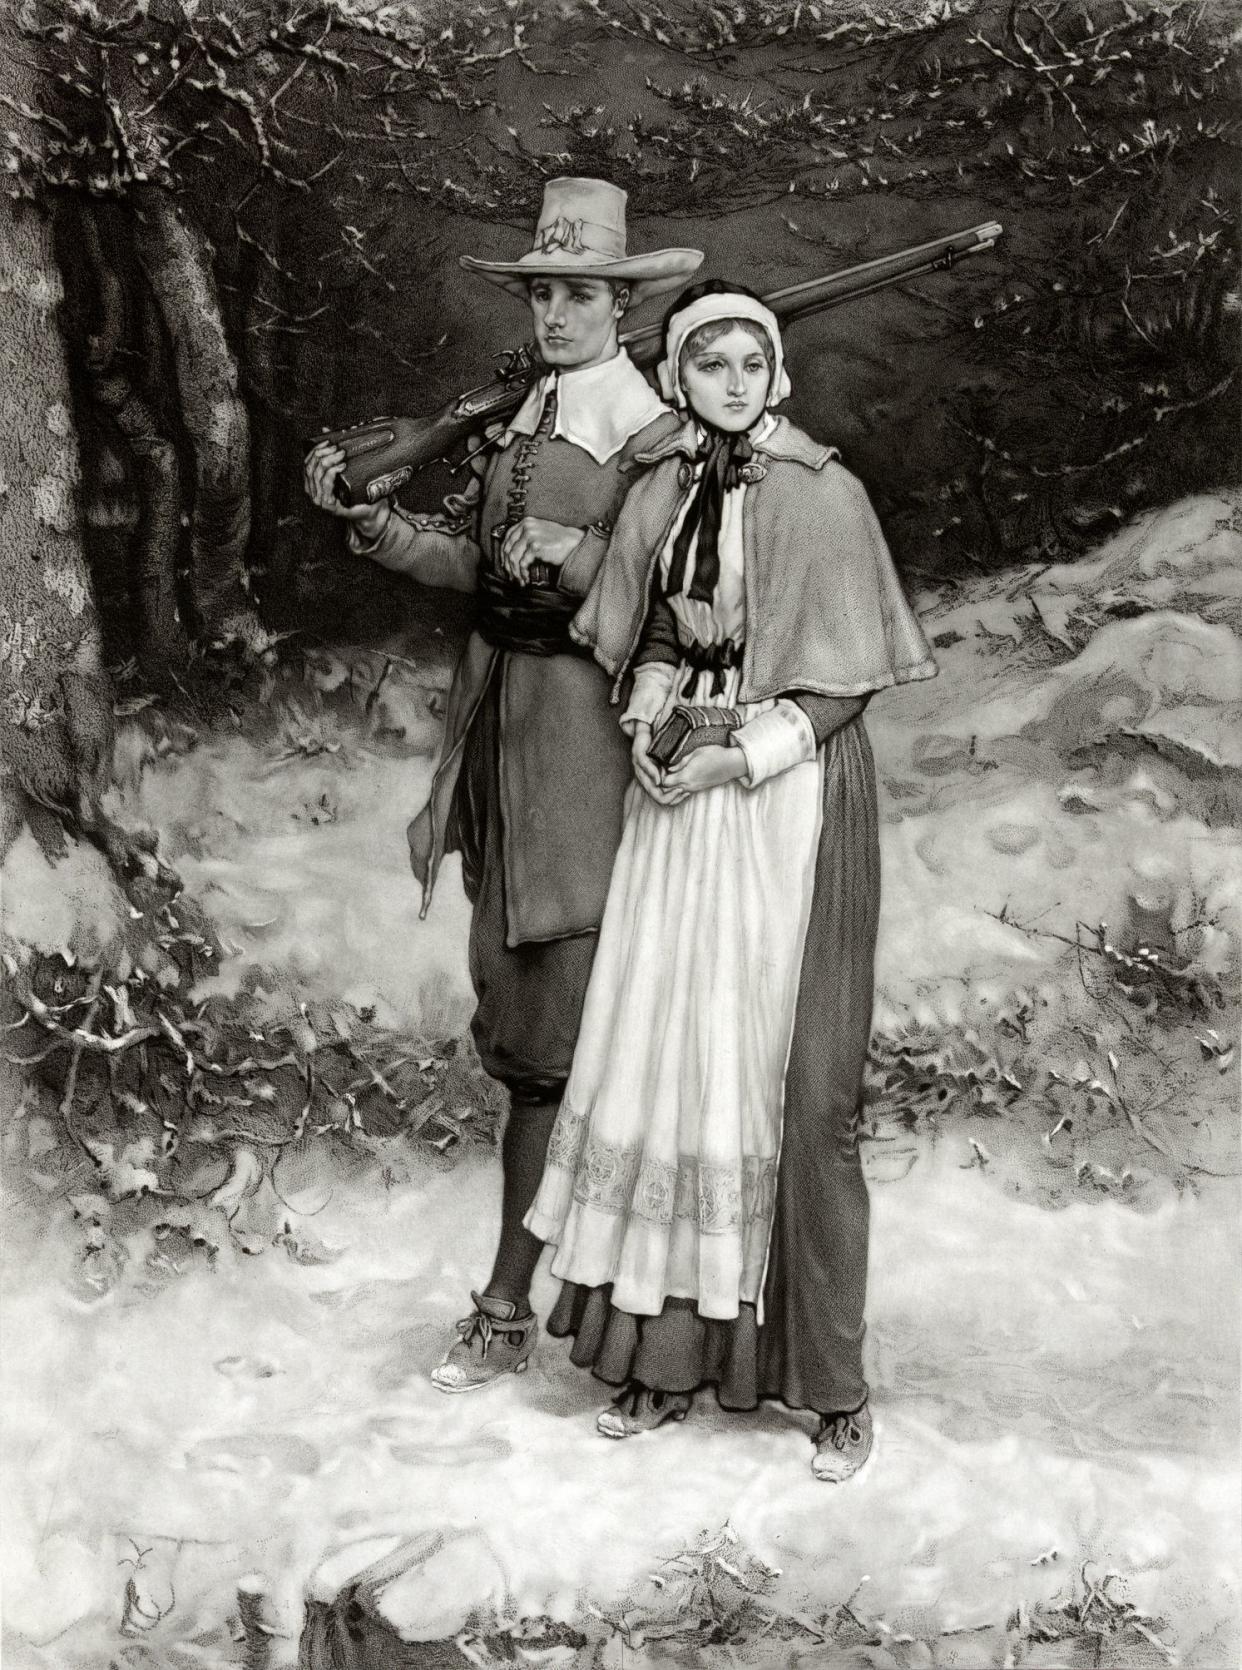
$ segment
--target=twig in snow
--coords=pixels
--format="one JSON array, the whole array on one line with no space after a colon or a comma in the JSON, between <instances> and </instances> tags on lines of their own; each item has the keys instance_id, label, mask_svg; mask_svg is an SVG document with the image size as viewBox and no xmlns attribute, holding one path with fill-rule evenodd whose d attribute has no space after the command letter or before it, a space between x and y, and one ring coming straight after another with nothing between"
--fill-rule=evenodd
<instances>
[{"instance_id":1,"label":"twig in snow","mask_svg":"<svg viewBox=\"0 0 1242 1670\"><path fill-rule=\"evenodd\" d=\"M366 699L364 706L364 713L368 718L372 712L390 672L393 664L392 656L386 656L383 667L375 684Z\"/></svg>"},{"instance_id":2,"label":"twig in snow","mask_svg":"<svg viewBox=\"0 0 1242 1670\"><path fill-rule=\"evenodd\" d=\"M350 1056L365 1070L371 1083L383 1093L403 1115L406 1111L408 1104L407 1099L400 1096L374 1064L369 1061L350 1043L346 1042L345 1047Z\"/></svg>"},{"instance_id":3,"label":"twig in snow","mask_svg":"<svg viewBox=\"0 0 1242 1670\"><path fill-rule=\"evenodd\" d=\"M72 1041L79 1049L112 1054L161 1035L160 1026L137 1026L116 1037L96 1034L82 1027L71 1028L58 1021L44 1001L27 988L14 987L14 994L30 1016L46 1029L61 1038ZM18 968L11 958L6 958L6 964L11 964L9 972L15 976Z\"/></svg>"},{"instance_id":4,"label":"twig in snow","mask_svg":"<svg viewBox=\"0 0 1242 1670\"><path fill-rule=\"evenodd\" d=\"M284 1638L275 1624L269 1588L266 1578L261 1573L253 1573L239 1579L237 1587L237 1601L244 1670L268 1670L272 1662L272 1643L274 1638Z\"/></svg>"}]
</instances>

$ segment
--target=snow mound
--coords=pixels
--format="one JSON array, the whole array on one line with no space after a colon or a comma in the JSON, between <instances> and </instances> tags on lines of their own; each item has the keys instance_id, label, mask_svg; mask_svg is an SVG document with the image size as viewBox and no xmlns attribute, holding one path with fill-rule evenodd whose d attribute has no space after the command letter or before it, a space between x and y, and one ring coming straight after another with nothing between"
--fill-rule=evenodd
<instances>
[{"instance_id":1,"label":"snow mound","mask_svg":"<svg viewBox=\"0 0 1242 1670\"><path fill-rule=\"evenodd\" d=\"M1242 635L1242 495L1224 493L1198 496L1143 514L1090 555L1056 565L1032 565L1020 573L1007 572L996 580L971 582L964 595L952 590L935 611L937 630L975 632L1020 642L1035 623L1072 653L1081 647L1084 635L1102 619L1170 608L1230 627Z\"/></svg>"},{"instance_id":2,"label":"snow mound","mask_svg":"<svg viewBox=\"0 0 1242 1670\"><path fill-rule=\"evenodd\" d=\"M1208 497L1150 515L1085 562L967 583L925 606L922 616L942 666L938 680L883 694L867 710L882 785L884 883L879 978L889 1006L928 1005L949 1020L955 1014L950 980L983 981L1005 990L1040 982L1064 946L1014 928L1013 921L1074 936L1076 924L1158 922L1180 949L1220 973L1237 968L1242 804L1242 642L1215 605L1241 594L1242 518L1232 500ZM1130 606L1120 617L1110 616L1107 605L1124 579ZM1050 628L1072 621L1077 634L1050 645Z\"/></svg>"},{"instance_id":3,"label":"snow mound","mask_svg":"<svg viewBox=\"0 0 1242 1670\"><path fill-rule=\"evenodd\" d=\"M6 939L45 953L67 952L73 957L90 955L119 941L126 914L125 902L102 854L91 845L72 843L59 863L50 863L27 829L18 837L0 869L0 918Z\"/></svg>"},{"instance_id":4,"label":"snow mound","mask_svg":"<svg viewBox=\"0 0 1242 1670\"><path fill-rule=\"evenodd\" d=\"M1002 703L982 715L979 735L993 738L1016 733L1047 744L1068 762L1076 754L1124 735L1177 742L1212 767L1238 769L1242 762L1242 642L1227 628L1165 610L1141 617L1107 623L1072 661L1051 671L1008 710Z\"/></svg>"},{"instance_id":5,"label":"snow mound","mask_svg":"<svg viewBox=\"0 0 1242 1670\"><path fill-rule=\"evenodd\" d=\"M1044 572L1029 594L1050 632L1071 644L1070 619L1087 595L1098 608L1109 612L1130 607L1154 609L1175 608L1242 631L1242 515L1237 497L1204 495L1147 514L1122 531L1086 561L1055 565Z\"/></svg>"}]
</instances>

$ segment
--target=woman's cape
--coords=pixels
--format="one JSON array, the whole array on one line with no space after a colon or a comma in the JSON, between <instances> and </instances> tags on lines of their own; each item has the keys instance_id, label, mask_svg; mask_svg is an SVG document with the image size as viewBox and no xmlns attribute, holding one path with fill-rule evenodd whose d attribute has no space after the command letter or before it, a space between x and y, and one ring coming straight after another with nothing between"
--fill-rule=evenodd
<instances>
[{"instance_id":1,"label":"woman's cape","mask_svg":"<svg viewBox=\"0 0 1242 1670\"><path fill-rule=\"evenodd\" d=\"M743 515L747 635L738 699L748 703L800 690L842 698L936 675L937 668L919 623L904 596L885 540L863 485L840 464L834 449L822 447L782 417L770 435L755 445ZM614 528L607 556L569 630L619 681L634 654L648 612L655 565L686 488L686 458L694 458L695 430L691 424L635 461L648 469L630 490Z\"/></svg>"}]
</instances>

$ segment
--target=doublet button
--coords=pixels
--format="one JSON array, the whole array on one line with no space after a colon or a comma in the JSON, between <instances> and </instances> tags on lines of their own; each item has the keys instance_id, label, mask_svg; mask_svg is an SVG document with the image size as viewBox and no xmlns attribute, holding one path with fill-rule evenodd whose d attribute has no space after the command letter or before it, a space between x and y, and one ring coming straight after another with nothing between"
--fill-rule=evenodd
<instances>
[{"instance_id":1,"label":"doublet button","mask_svg":"<svg viewBox=\"0 0 1242 1670\"><path fill-rule=\"evenodd\" d=\"M689 462L683 461L680 465L678 471L678 486L683 490L688 489L692 482L694 473L693 467Z\"/></svg>"},{"instance_id":2,"label":"doublet button","mask_svg":"<svg viewBox=\"0 0 1242 1670\"><path fill-rule=\"evenodd\" d=\"M764 479L767 473L766 467L761 464L753 462L748 462L740 466L738 471L739 479L745 484L751 484L756 483Z\"/></svg>"}]
</instances>

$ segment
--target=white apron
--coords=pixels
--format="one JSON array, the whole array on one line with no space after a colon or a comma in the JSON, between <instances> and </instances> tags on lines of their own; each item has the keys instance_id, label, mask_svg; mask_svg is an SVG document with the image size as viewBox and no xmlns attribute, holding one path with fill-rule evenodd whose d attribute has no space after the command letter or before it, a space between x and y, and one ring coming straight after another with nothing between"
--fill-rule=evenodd
<instances>
[{"instance_id":1,"label":"white apron","mask_svg":"<svg viewBox=\"0 0 1242 1670\"><path fill-rule=\"evenodd\" d=\"M632 785L571 1072L548 1151L545 1174L525 1225L555 1247L554 1276L586 1285L612 1284L612 1304L635 1315L658 1315L669 1296L693 1300L704 1318L729 1319L760 1296L774 1206L784 1086L813 881L822 805L822 754L752 787L733 781L662 808ZM711 604L669 599L682 627L703 643L745 637L741 509L744 487L727 494L719 541L721 575ZM706 672L684 693L690 669L682 664L667 702L739 706L747 719L775 703L737 704L738 669L727 672L723 691L713 696Z\"/></svg>"}]
</instances>

